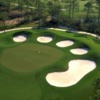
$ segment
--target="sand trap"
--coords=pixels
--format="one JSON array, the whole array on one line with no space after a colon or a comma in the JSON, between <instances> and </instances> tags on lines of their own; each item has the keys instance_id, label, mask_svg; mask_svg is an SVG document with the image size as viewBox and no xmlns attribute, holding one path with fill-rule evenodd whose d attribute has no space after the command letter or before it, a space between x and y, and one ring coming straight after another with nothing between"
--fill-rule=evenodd
<instances>
[{"instance_id":1,"label":"sand trap","mask_svg":"<svg viewBox=\"0 0 100 100\"><path fill-rule=\"evenodd\" d=\"M61 41L55 44L59 47L66 47L70 46L74 44L74 42L69 40L63 40L65 41Z\"/></svg>"},{"instance_id":2,"label":"sand trap","mask_svg":"<svg viewBox=\"0 0 100 100\"><path fill-rule=\"evenodd\" d=\"M50 37L45 36L41 36L37 38L37 41L43 43L48 43L52 41L52 38Z\"/></svg>"},{"instance_id":3,"label":"sand trap","mask_svg":"<svg viewBox=\"0 0 100 100\"><path fill-rule=\"evenodd\" d=\"M76 49L72 49L69 51L73 54L78 55L82 55L88 53L88 50L87 49L77 48Z\"/></svg>"},{"instance_id":4,"label":"sand trap","mask_svg":"<svg viewBox=\"0 0 100 100\"><path fill-rule=\"evenodd\" d=\"M19 34L21 35L17 35L13 37L13 41L18 42L23 42L27 40L27 35L23 34Z\"/></svg>"},{"instance_id":5,"label":"sand trap","mask_svg":"<svg viewBox=\"0 0 100 100\"><path fill-rule=\"evenodd\" d=\"M87 74L96 68L96 66L95 62L88 60L84 60L76 59L78 60L73 60L69 62L69 69L67 71L63 72L55 72L47 74L46 79L49 84L56 87L66 87L71 86L77 83Z\"/></svg>"}]
</instances>

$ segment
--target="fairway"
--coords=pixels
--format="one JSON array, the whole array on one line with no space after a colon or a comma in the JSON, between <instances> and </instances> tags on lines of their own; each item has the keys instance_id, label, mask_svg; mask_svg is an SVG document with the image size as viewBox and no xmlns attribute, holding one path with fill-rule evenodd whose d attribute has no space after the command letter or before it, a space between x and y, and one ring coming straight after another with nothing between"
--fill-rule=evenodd
<instances>
[{"instance_id":1,"label":"fairway","mask_svg":"<svg viewBox=\"0 0 100 100\"><path fill-rule=\"evenodd\" d=\"M0 63L7 68L13 70L13 71L22 72L32 72L33 70L38 68L41 67L48 65L49 65L55 62L61 58L63 57L63 52L57 49L47 46L45 46L33 43L28 43L26 44L20 45L16 47L11 48L4 50L0 59ZM57 56L54 56L55 55Z\"/></svg>"},{"instance_id":2,"label":"fairway","mask_svg":"<svg viewBox=\"0 0 100 100\"><path fill-rule=\"evenodd\" d=\"M0 90L1 88L0 95L0 100L90 100L89 98L93 93L93 82L96 78L100 76L100 67L99 69L100 63L100 44L95 43L94 39L96 38L92 36L83 37L82 34L80 34L76 33L76 34L58 30L42 29L30 29L21 31L19 28L19 30L9 31L11 32L6 32L6 34L1 34L0 37ZM23 32L27 32L25 33L29 34L25 41L21 41L17 42L13 40L14 34L18 33L22 33ZM23 38L19 38L20 41Z\"/></svg>"}]
</instances>

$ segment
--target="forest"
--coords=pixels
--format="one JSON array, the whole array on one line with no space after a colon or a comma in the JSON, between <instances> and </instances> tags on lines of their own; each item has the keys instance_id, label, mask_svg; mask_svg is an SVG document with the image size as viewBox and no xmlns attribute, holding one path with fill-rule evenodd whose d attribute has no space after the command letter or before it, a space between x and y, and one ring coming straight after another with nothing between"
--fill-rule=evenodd
<instances>
[{"instance_id":1,"label":"forest","mask_svg":"<svg viewBox=\"0 0 100 100\"><path fill-rule=\"evenodd\" d=\"M100 35L100 0L0 0L0 30L9 29L9 28L18 27L28 26L29 27L65 27L70 30L76 30L89 32Z\"/></svg>"}]
</instances>

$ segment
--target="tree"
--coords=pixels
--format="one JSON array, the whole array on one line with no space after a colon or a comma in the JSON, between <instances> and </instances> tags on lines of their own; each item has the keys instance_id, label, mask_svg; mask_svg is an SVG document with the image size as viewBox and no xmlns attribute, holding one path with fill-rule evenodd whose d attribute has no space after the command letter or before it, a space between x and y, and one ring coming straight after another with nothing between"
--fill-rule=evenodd
<instances>
[{"instance_id":1,"label":"tree","mask_svg":"<svg viewBox=\"0 0 100 100\"><path fill-rule=\"evenodd\" d=\"M7 6L7 2L6 1L0 0L0 12L4 11L8 11Z\"/></svg>"},{"instance_id":2,"label":"tree","mask_svg":"<svg viewBox=\"0 0 100 100\"><path fill-rule=\"evenodd\" d=\"M23 8L24 10L23 3L24 5L23 1L17 0L18 6L17 7L17 11L18 9L20 13L21 11L21 20L20 21L24 20L23 19Z\"/></svg>"},{"instance_id":3,"label":"tree","mask_svg":"<svg viewBox=\"0 0 100 100\"><path fill-rule=\"evenodd\" d=\"M49 7L48 11L50 15L52 20L58 23L55 24L59 24L60 17L59 19L61 12L61 6L58 0L53 0L55 1L49 1L48 4L48 9Z\"/></svg>"},{"instance_id":4,"label":"tree","mask_svg":"<svg viewBox=\"0 0 100 100\"><path fill-rule=\"evenodd\" d=\"M53 8L56 9L57 13L56 12L56 16L58 27L59 27L60 22L60 18L61 12L62 14L61 7L60 0L54 0L54 4L57 4L53 6L57 6Z\"/></svg>"},{"instance_id":5,"label":"tree","mask_svg":"<svg viewBox=\"0 0 100 100\"><path fill-rule=\"evenodd\" d=\"M41 1L40 0L36 0L36 7L37 17L39 21L39 28L41 25L41 19L40 21L41 13Z\"/></svg>"},{"instance_id":6,"label":"tree","mask_svg":"<svg viewBox=\"0 0 100 100\"><path fill-rule=\"evenodd\" d=\"M86 12L86 19L89 19L89 15L90 17L91 13L93 11L92 7L93 8L92 2L90 1L88 2L84 5L85 7L85 9L84 9Z\"/></svg>"},{"instance_id":7,"label":"tree","mask_svg":"<svg viewBox=\"0 0 100 100\"><path fill-rule=\"evenodd\" d=\"M77 0L73 0L72 3L72 20L74 16L75 9L79 7L78 1Z\"/></svg>"},{"instance_id":8,"label":"tree","mask_svg":"<svg viewBox=\"0 0 100 100\"><path fill-rule=\"evenodd\" d=\"M7 21L9 17L6 15L8 15L6 11L4 12L0 12L0 19L3 21L4 25L4 31L5 33L6 25L6 19Z\"/></svg>"},{"instance_id":9,"label":"tree","mask_svg":"<svg viewBox=\"0 0 100 100\"><path fill-rule=\"evenodd\" d=\"M73 19L75 10L78 9L79 9L79 5L78 0L66 0L66 5L68 9L68 17L72 19Z\"/></svg>"},{"instance_id":10,"label":"tree","mask_svg":"<svg viewBox=\"0 0 100 100\"><path fill-rule=\"evenodd\" d=\"M96 0L96 1L98 8L98 22L100 26L100 0Z\"/></svg>"},{"instance_id":11,"label":"tree","mask_svg":"<svg viewBox=\"0 0 100 100\"><path fill-rule=\"evenodd\" d=\"M24 4L24 8L26 13L26 20L29 21L30 21L30 12L32 8L33 10L33 7L31 5L32 1L30 0L23 0Z\"/></svg>"},{"instance_id":12,"label":"tree","mask_svg":"<svg viewBox=\"0 0 100 100\"><path fill-rule=\"evenodd\" d=\"M72 7L72 0L69 0L69 18L71 18L71 13L72 9L71 11Z\"/></svg>"},{"instance_id":13,"label":"tree","mask_svg":"<svg viewBox=\"0 0 100 100\"><path fill-rule=\"evenodd\" d=\"M96 78L98 79L94 80L93 85L94 89L93 94L91 97L91 100L100 100L100 78Z\"/></svg>"},{"instance_id":14,"label":"tree","mask_svg":"<svg viewBox=\"0 0 100 100\"><path fill-rule=\"evenodd\" d=\"M6 9L8 13L9 14L11 10L11 0L5 0L6 5Z\"/></svg>"}]
</instances>

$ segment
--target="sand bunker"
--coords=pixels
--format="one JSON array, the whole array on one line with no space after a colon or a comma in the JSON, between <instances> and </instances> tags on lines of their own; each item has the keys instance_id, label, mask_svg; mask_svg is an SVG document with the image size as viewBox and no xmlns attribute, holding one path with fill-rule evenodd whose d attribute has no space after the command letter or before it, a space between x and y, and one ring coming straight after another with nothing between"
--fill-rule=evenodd
<instances>
[{"instance_id":1,"label":"sand bunker","mask_svg":"<svg viewBox=\"0 0 100 100\"><path fill-rule=\"evenodd\" d=\"M45 36L41 36L37 38L37 41L43 43L48 43L52 41L52 38L50 37Z\"/></svg>"},{"instance_id":2,"label":"sand bunker","mask_svg":"<svg viewBox=\"0 0 100 100\"><path fill-rule=\"evenodd\" d=\"M87 49L77 48L76 49L72 49L69 51L73 54L78 55L82 55L87 53L89 51Z\"/></svg>"},{"instance_id":3,"label":"sand bunker","mask_svg":"<svg viewBox=\"0 0 100 100\"><path fill-rule=\"evenodd\" d=\"M65 41L61 41L55 44L59 47L66 47L70 46L74 44L74 42L69 40L63 40Z\"/></svg>"},{"instance_id":4,"label":"sand bunker","mask_svg":"<svg viewBox=\"0 0 100 100\"><path fill-rule=\"evenodd\" d=\"M66 87L71 86L79 82L81 79L82 78L87 74L96 68L96 66L95 62L88 60L84 60L76 59L78 60L73 60L69 62L69 69L67 71L63 72L55 72L47 74L46 79L49 84L56 87Z\"/></svg>"},{"instance_id":5,"label":"sand bunker","mask_svg":"<svg viewBox=\"0 0 100 100\"><path fill-rule=\"evenodd\" d=\"M17 35L13 37L13 41L18 42L23 42L27 40L27 35L23 34L19 34L21 35Z\"/></svg>"}]
</instances>

